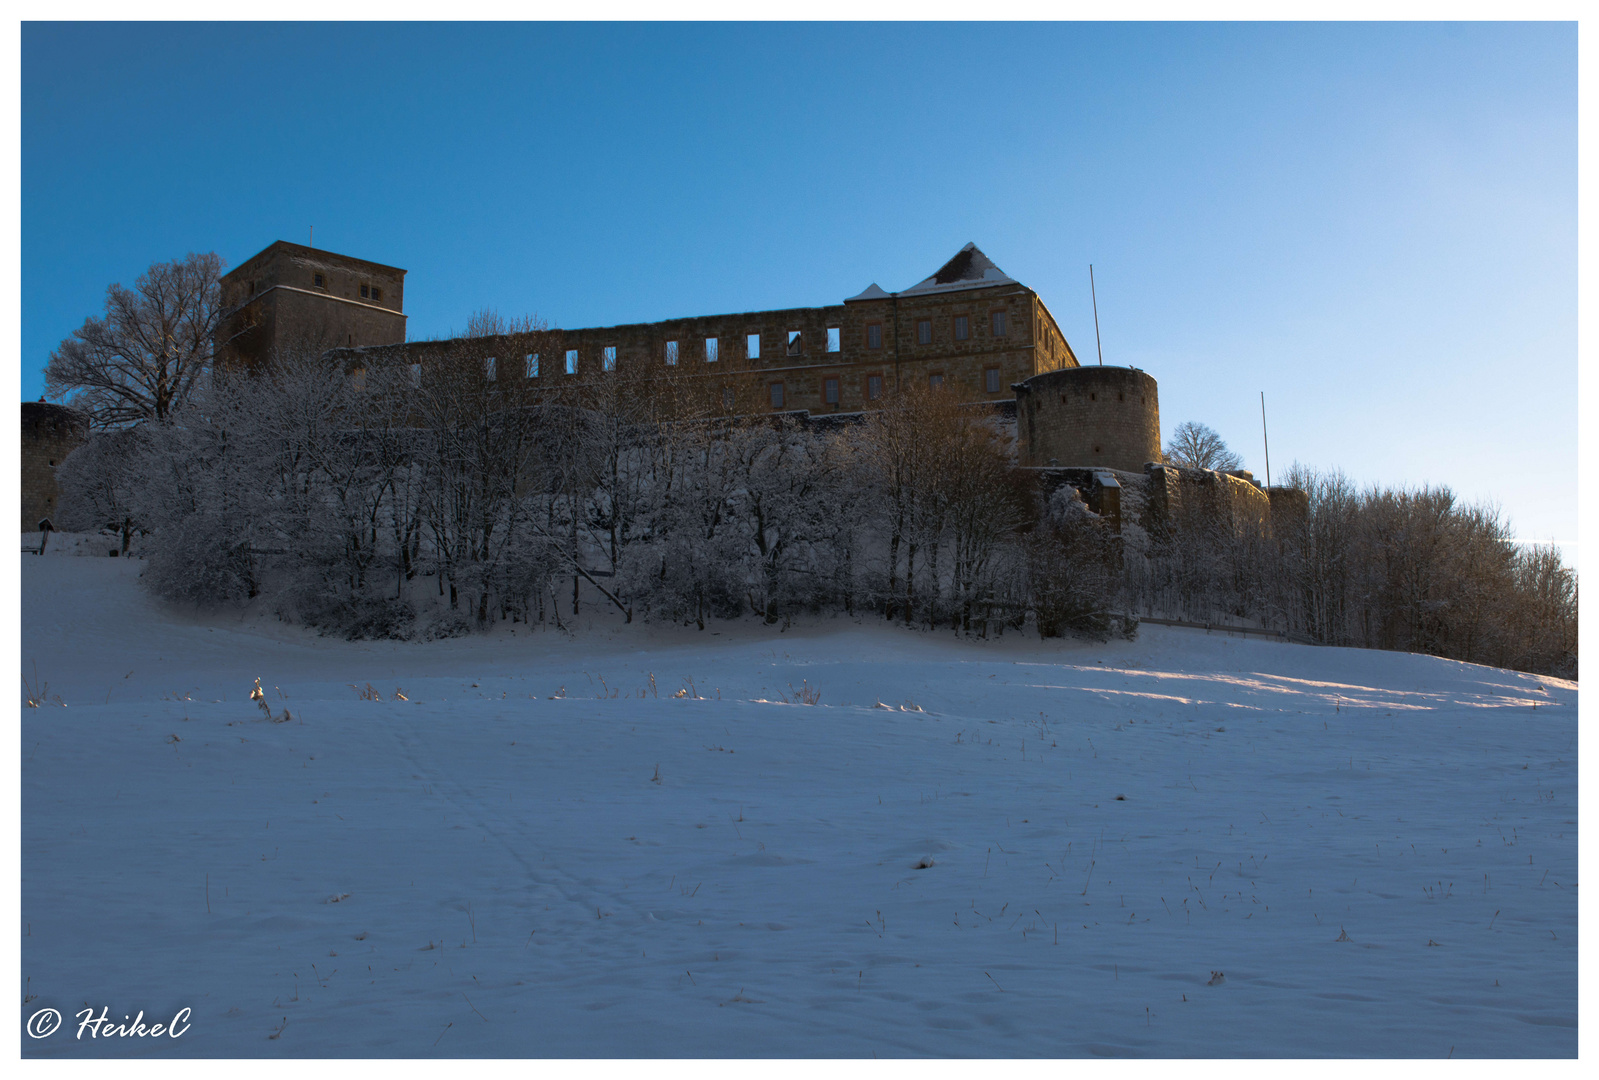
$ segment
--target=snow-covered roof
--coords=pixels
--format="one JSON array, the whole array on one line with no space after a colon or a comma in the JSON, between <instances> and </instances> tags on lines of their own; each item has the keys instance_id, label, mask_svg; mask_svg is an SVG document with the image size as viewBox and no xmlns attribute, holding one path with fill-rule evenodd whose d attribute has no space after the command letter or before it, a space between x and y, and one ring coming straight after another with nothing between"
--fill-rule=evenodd
<instances>
[{"instance_id":1,"label":"snow-covered roof","mask_svg":"<svg viewBox=\"0 0 1599 1080\"><path fill-rule=\"evenodd\" d=\"M967 243L958 253L933 275L899 294L903 296L918 295L1019 283L1002 271L973 243Z\"/></svg>"},{"instance_id":2,"label":"snow-covered roof","mask_svg":"<svg viewBox=\"0 0 1599 1080\"><path fill-rule=\"evenodd\" d=\"M1004 285L1020 284L999 269L974 243L968 243L934 274L912 287L897 294L890 294L874 283L857 295L846 298L845 302L888 299L892 296L914 296Z\"/></svg>"},{"instance_id":3,"label":"snow-covered roof","mask_svg":"<svg viewBox=\"0 0 1599 1080\"><path fill-rule=\"evenodd\" d=\"M891 295L882 289L874 282L859 294L846 298L845 302L868 300L889 299Z\"/></svg>"}]
</instances>

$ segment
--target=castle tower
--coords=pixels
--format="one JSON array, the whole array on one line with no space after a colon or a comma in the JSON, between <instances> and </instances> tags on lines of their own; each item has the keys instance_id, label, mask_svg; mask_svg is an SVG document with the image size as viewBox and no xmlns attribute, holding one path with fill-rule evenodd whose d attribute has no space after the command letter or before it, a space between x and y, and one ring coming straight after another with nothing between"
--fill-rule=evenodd
<instances>
[{"instance_id":1,"label":"castle tower","mask_svg":"<svg viewBox=\"0 0 1599 1080\"><path fill-rule=\"evenodd\" d=\"M55 518L58 510L59 492L56 479L56 470L69 453L87 439L88 431L87 417L72 408L42 401L21 403L21 531L34 532L42 518Z\"/></svg>"},{"instance_id":2,"label":"castle tower","mask_svg":"<svg viewBox=\"0 0 1599 1080\"><path fill-rule=\"evenodd\" d=\"M1146 463L1162 461L1156 380L1134 367L1094 366L1069 368L1038 374L1014 386L1017 403L1019 465L1028 466L1088 466L1142 473Z\"/></svg>"},{"instance_id":3,"label":"castle tower","mask_svg":"<svg viewBox=\"0 0 1599 1080\"><path fill-rule=\"evenodd\" d=\"M217 366L256 369L279 349L305 349L317 355L330 348L398 344L406 340L406 317L403 313L404 270L398 268L278 240L221 278L222 302L227 312L218 335Z\"/></svg>"}]
</instances>

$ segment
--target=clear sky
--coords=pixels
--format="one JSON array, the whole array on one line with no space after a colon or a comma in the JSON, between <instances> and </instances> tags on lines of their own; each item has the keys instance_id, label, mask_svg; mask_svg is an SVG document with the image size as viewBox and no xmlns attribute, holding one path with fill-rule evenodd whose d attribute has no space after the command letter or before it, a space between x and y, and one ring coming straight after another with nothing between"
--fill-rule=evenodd
<instances>
[{"instance_id":1,"label":"clear sky","mask_svg":"<svg viewBox=\"0 0 1599 1080\"><path fill-rule=\"evenodd\" d=\"M232 266L279 238L316 246L406 268L411 337L446 335L482 306L571 327L837 302L874 281L893 291L923 279L969 240L1042 296L1085 363L1096 354L1087 265L1095 265L1105 362L1142 367L1158 380L1164 434L1186 419L1208 423L1263 474L1259 392L1267 394L1273 476L1294 461L1342 469L1360 484L1448 484L1464 497L1500 504L1523 538L1577 539L1577 32L1574 24L1090 25L724 25L30 24L22 32L22 398L38 398L50 349L150 263L214 249Z\"/></svg>"}]
</instances>

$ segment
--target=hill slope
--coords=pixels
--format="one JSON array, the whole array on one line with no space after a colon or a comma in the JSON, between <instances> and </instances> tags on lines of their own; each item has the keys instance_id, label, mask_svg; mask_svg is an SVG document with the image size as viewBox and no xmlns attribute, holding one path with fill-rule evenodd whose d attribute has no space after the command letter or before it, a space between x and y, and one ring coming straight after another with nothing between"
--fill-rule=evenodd
<instances>
[{"instance_id":1,"label":"hill slope","mask_svg":"<svg viewBox=\"0 0 1599 1080\"><path fill-rule=\"evenodd\" d=\"M975 642L840 621L786 633L743 627L716 635L638 628L404 644L342 643L262 621L187 618L155 606L137 586L138 561L23 556L22 662L63 704L22 710L22 964L33 1002L67 1014L62 1031L24 1046L25 1055L398 1056L1571 1056L1577 1051L1577 692L1574 684L1422 657L1295 646L1147 626L1134 643ZM192 1027L177 1040L74 1039L82 1003L157 1020L188 1006ZM289 723L268 723L247 696L257 676Z\"/></svg>"}]
</instances>

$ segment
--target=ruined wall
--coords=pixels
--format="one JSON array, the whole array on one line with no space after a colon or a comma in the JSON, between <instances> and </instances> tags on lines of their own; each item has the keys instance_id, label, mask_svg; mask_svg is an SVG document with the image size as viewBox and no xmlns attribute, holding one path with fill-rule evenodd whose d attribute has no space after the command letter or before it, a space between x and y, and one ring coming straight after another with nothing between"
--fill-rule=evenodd
<instances>
[{"instance_id":1,"label":"ruined wall","mask_svg":"<svg viewBox=\"0 0 1599 1080\"><path fill-rule=\"evenodd\" d=\"M1046 505L1051 495L1061 487L1069 486L1075 489L1088 509L1099 517L1114 534L1121 535L1125 527L1134 524L1145 503L1141 494L1146 482L1144 475L1107 469L1046 467L1022 467L1022 472L1031 478L1038 494L1040 507ZM1130 508L1135 511L1131 519L1127 514Z\"/></svg>"},{"instance_id":2,"label":"ruined wall","mask_svg":"<svg viewBox=\"0 0 1599 1080\"><path fill-rule=\"evenodd\" d=\"M1257 529L1267 536L1271 535L1273 504L1267 493L1243 476L1208 470L1183 468L1150 463L1146 468L1146 499L1142 526L1153 539L1166 536L1175 531L1216 529L1237 536L1250 529Z\"/></svg>"},{"instance_id":3,"label":"ruined wall","mask_svg":"<svg viewBox=\"0 0 1599 1080\"><path fill-rule=\"evenodd\" d=\"M1017 399L1019 463L1025 466L1087 466L1141 472L1146 463L1162 461L1157 388L1154 378L1135 368L1095 366L1063 369L1036 375L1013 387Z\"/></svg>"},{"instance_id":4,"label":"ruined wall","mask_svg":"<svg viewBox=\"0 0 1599 1080\"><path fill-rule=\"evenodd\" d=\"M87 439L87 419L82 413L64 406L42 402L23 402L21 430L21 519L23 532L36 532L40 519L55 517L59 499L55 470L68 454Z\"/></svg>"},{"instance_id":5,"label":"ruined wall","mask_svg":"<svg viewBox=\"0 0 1599 1080\"><path fill-rule=\"evenodd\" d=\"M579 377L604 371L609 350L614 350L615 371L671 374L709 381L731 390L741 410L783 412L803 409L817 415L869 410L897 385L926 385L935 377L963 402L999 402L1013 399L1012 384L1033 374L1035 364L1034 331L1040 325L1054 339L1052 363L1076 363L1052 322L1037 323L1037 299L1030 290L1013 286L909 298L854 301L845 304L674 319L661 322L551 331L558 339L553 356L538 356L538 385L558 385L568 378L566 351L575 350ZM348 368L369 362L425 364L453 346L449 340L410 342L399 348L338 349L333 357ZM527 356L498 356L491 338L474 345L496 357L500 377L525 377ZM955 319L967 318L967 339L956 338ZM837 402L827 401L827 380L837 380ZM995 335L994 313L1005 314L1004 334ZM716 360L707 359L706 341L716 339ZM919 342L920 323L926 321L931 341ZM838 351L828 351L830 330L836 331ZM676 342L676 365L669 365L668 345ZM758 355L749 350L749 336L759 336ZM872 378L880 379L879 397L871 397ZM773 386L782 387L780 400L773 395ZM791 348L790 333L800 335Z\"/></svg>"}]
</instances>

